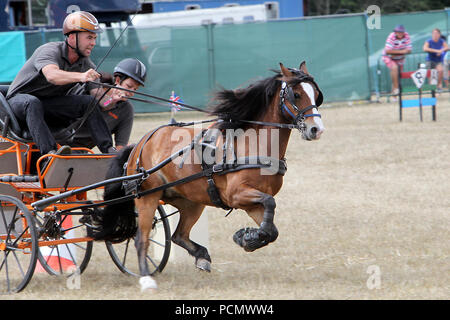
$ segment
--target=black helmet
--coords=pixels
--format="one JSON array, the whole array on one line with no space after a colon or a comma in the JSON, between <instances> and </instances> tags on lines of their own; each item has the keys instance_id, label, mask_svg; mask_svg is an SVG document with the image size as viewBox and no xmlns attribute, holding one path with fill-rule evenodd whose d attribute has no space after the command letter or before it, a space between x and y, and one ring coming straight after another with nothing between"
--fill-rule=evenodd
<instances>
[{"instance_id":1,"label":"black helmet","mask_svg":"<svg viewBox=\"0 0 450 320\"><path fill-rule=\"evenodd\" d=\"M137 59L132 58L128 58L119 62L114 69L114 77L119 73L125 75L133 79L138 82L143 86L144 86L147 71L145 66L142 62Z\"/></svg>"}]
</instances>

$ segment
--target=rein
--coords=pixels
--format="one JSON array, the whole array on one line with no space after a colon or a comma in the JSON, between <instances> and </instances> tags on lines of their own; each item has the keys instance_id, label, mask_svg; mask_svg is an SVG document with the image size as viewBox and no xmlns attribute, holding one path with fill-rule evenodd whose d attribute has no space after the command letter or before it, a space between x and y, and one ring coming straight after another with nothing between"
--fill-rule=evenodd
<instances>
[{"instance_id":1,"label":"rein","mask_svg":"<svg viewBox=\"0 0 450 320\"><path fill-rule=\"evenodd\" d=\"M261 121L243 120L236 120L236 122L240 122L259 125L265 126L269 126L287 129L300 129L299 125L297 124L287 124L281 123L265 122ZM234 120L230 120L231 123Z\"/></svg>"},{"instance_id":2,"label":"rein","mask_svg":"<svg viewBox=\"0 0 450 320\"><path fill-rule=\"evenodd\" d=\"M111 88L110 88L104 92L97 101L97 93L94 99L87 108L83 116L72 123L66 128L56 134L56 138L63 138L67 141L73 137L80 129L83 125L87 119L92 113L95 109L98 102L108 93ZM125 32L132 23L133 20L137 15L141 7L138 6L132 18L127 21L127 25L121 32L112 45L96 66L94 70L97 71L102 64L109 55L113 49L117 44ZM85 90L87 81L82 84L76 84L73 88L72 94L82 94ZM79 51L78 46L78 32L76 35L77 44L75 49L77 53L80 57L82 56ZM145 4L146 0L144 0L142 4ZM67 132L71 132L67 137ZM95 83L93 82L89 81L91 83ZM70 48L74 49L73 47Z\"/></svg>"},{"instance_id":3,"label":"rein","mask_svg":"<svg viewBox=\"0 0 450 320\"><path fill-rule=\"evenodd\" d=\"M205 110L198 107L196 107L183 103L176 101L174 101L156 96L141 92L135 91L129 89L117 87L105 83L91 82L90 83L97 86L102 86L108 88L113 88L140 95L150 98L158 100L169 103L174 103L185 108L205 113L209 113L209 112ZM152 103L153 102L147 100L136 98L130 97L126 99L130 99L142 102L148 103Z\"/></svg>"},{"instance_id":4,"label":"rein","mask_svg":"<svg viewBox=\"0 0 450 320\"><path fill-rule=\"evenodd\" d=\"M302 132L305 128L304 120L309 117L321 117L321 114L304 114L308 111L319 107L316 105L311 105L302 109L298 108L295 103L295 99L291 88L283 80L280 95L280 102L279 106L283 115L284 115L287 111L294 121L290 124L248 120L237 120L229 119L228 121L233 122L233 121L245 123L289 129L297 129ZM191 105L163 98L149 94L124 88L116 88L115 86L103 83L91 82L93 85L102 86L108 88L114 88L146 97L169 103L174 103L187 109L204 113L209 113L208 111ZM153 102L144 99L129 97L127 99L135 100L141 102L153 104ZM286 105L285 100L287 100L294 110L298 112L297 116L293 114ZM227 121L227 120L220 119L219 121Z\"/></svg>"},{"instance_id":5,"label":"rein","mask_svg":"<svg viewBox=\"0 0 450 320\"><path fill-rule=\"evenodd\" d=\"M283 175L287 168L285 159L272 159L269 157L257 157L255 164L246 163L251 157L244 157L244 163L239 163L237 160L232 163L218 163L204 167L202 171L187 177L144 191L139 190L140 184L152 174L185 153L186 151L191 150L195 147L195 138L192 143L176 152L155 166L147 170L139 167L143 147L156 131L162 127L169 126L175 126L182 127L202 123L216 121L227 121L223 119L214 119L197 122L183 123L175 123L161 126L141 138L139 144L146 139L140 148L136 164L136 174L123 176L109 179L99 182L74 190L67 191L54 196L33 202L31 205L35 210L42 210L49 205L56 202L71 196L113 183L121 182L126 190L127 195L123 197L93 204L89 204L75 208L71 208L70 211L80 208L89 207L91 208L115 203L124 202L134 198L138 198L148 194L167 189L176 185L189 182L204 177L208 178L213 181L211 175L216 174L220 175L245 169L271 167L273 162L278 164L278 170L277 174ZM280 103L279 107L282 112L288 112L293 119L293 123L289 124L247 120L235 120L246 123L290 129L296 128L303 132L306 127L304 122L307 117L321 117L321 114L313 114L305 115L306 112L321 105L323 99L322 94L316 85L315 85L319 93L318 105L313 105L300 109L295 104L295 97L292 88L289 87L286 82L282 82L282 90L280 90ZM200 112L209 113L208 111L182 103L135 91L123 88L116 88L119 89L170 103L175 103L186 108ZM217 190L212 192L217 194L215 200L208 189L212 202L217 206L226 207L221 201L220 196ZM286 100L298 114L294 115L285 104ZM103 86L110 88L116 87L102 83L90 82L96 85ZM210 185L211 189L216 188L215 185ZM136 145L133 151L137 152ZM149 102L142 99L145 102Z\"/></svg>"}]
</instances>

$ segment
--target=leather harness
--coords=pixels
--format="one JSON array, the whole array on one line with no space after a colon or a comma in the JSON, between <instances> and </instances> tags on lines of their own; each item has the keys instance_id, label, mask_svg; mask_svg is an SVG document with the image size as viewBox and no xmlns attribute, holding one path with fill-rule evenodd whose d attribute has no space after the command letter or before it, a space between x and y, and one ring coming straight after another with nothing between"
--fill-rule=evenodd
<instances>
[{"instance_id":1,"label":"leather harness","mask_svg":"<svg viewBox=\"0 0 450 320\"><path fill-rule=\"evenodd\" d=\"M279 169L272 174L284 175L287 170L286 159L279 159L266 156L250 156L237 158L233 148L231 139L226 135L225 141L223 145L223 157L222 162L218 163L214 162L210 163L205 161L203 154L206 148L210 149L212 157L215 161L216 142L219 130L215 133L211 134L211 129L204 130L193 139L191 144L176 152L153 168L148 170L140 166L140 161L143 151L143 147L156 131L163 127L172 126L177 126L181 127L195 124L193 123L174 123L163 125L155 129L150 133L142 138L138 144L142 144L136 162L136 169L137 173L142 173L141 178L133 180L123 180L123 186L127 195L133 194L138 197L161 190L164 190L176 185L189 182L205 176L208 184L207 191L211 201L216 207L220 207L227 210L231 208L226 205L222 200L213 178L214 175L221 175L246 169L264 168L269 169L275 167ZM309 76L302 80L310 81L315 87L319 93L316 104L308 106L302 109L296 106L295 101L294 93L291 87L284 80L281 85L279 109L286 118L294 121L291 123L272 123L259 121L243 120L237 120L241 122L259 125L272 126L280 128L292 129L296 128L302 132L306 129L305 120L309 117L321 117L319 113L306 114L306 112L318 107L322 104L323 96L316 83ZM161 168L179 156L183 156L182 160L179 166L181 169L186 158L193 149L194 149L201 160L202 171L187 177L144 191L139 190L143 181L149 177L149 170L152 173ZM297 113L296 115L286 106L287 101ZM231 151L233 157L231 162L226 156ZM126 175L127 162L124 166L124 175ZM218 120L205 120L199 123L216 121ZM140 143L145 137L146 141L144 143ZM220 122L225 120L219 119Z\"/></svg>"},{"instance_id":2,"label":"leather harness","mask_svg":"<svg viewBox=\"0 0 450 320\"><path fill-rule=\"evenodd\" d=\"M202 155L206 148L211 148L211 155L215 156L217 134L221 131L210 129L204 129L192 140L191 144L180 150L159 164L159 169L166 165L177 157L184 156L179 166L181 169L190 150L195 150L202 161L201 163L202 171L192 175L163 185L149 190L140 191L140 186L150 175L144 174L141 178L133 180L126 180L122 182L126 195L133 194L138 197L158 191L167 189L174 186L185 183L204 177L206 177L208 185L207 192L211 201L215 206L227 210L232 209L222 201L221 197L213 178L214 175L221 175L246 169L265 168L269 170L277 168L276 174L284 175L287 170L286 159L279 159L266 156L249 156L236 158L234 149L229 147L231 144L228 137L225 141L224 146L224 156L221 162L208 163ZM147 172L144 168L140 167L140 160L145 143L142 143L140 148L136 163L136 172ZM146 138L146 142L150 139L157 130L167 125L159 127L151 132ZM231 161L227 161L226 156L231 149L233 156ZM124 166L124 175L126 175L128 161ZM210 134L212 130L216 133Z\"/></svg>"}]
</instances>

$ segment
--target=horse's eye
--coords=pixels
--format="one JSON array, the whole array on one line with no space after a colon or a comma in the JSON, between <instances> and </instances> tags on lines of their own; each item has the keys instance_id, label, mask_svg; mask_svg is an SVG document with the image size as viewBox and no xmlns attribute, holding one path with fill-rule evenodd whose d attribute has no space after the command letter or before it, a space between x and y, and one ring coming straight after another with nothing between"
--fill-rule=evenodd
<instances>
[{"instance_id":1,"label":"horse's eye","mask_svg":"<svg viewBox=\"0 0 450 320\"><path fill-rule=\"evenodd\" d=\"M294 95L295 99L299 99L300 98L300 94L296 93L294 93Z\"/></svg>"}]
</instances>

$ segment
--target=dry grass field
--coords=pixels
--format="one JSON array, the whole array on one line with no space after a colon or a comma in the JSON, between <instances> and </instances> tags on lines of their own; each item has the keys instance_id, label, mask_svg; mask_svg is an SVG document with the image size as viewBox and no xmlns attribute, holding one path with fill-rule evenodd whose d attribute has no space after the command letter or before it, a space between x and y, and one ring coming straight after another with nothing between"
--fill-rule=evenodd
<instances>
[{"instance_id":1,"label":"dry grass field","mask_svg":"<svg viewBox=\"0 0 450 320\"><path fill-rule=\"evenodd\" d=\"M213 208L208 209L210 254L213 260L211 273L197 271L192 260L187 263L170 261L162 273L156 277L159 287L158 292L141 294L136 278L122 274L111 261L103 243L95 243L93 256L87 269L81 276L80 289L74 290L67 287L65 278L40 275L34 277L24 291L2 299L149 299L153 300L176 299L435 299L450 299L450 96L443 93L438 102L438 122L432 122L429 107L424 108L424 122L419 121L418 108L404 109L404 121L399 124L397 103L336 105L320 109L326 130L318 142L303 141L297 131L292 133L287 153L288 169L282 190L276 197L277 204L275 222L279 230L278 241L252 253L247 253L232 242L232 235L240 228L254 225L245 212L238 210L225 217L225 211ZM151 128L168 121L168 114L137 115L134 127L132 141L136 141ZM177 115L177 120L184 121L204 118L201 114L188 112ZM376 275L377 282L372 282L372 270L379 271Z\"/></svg>"}]
</instances>

